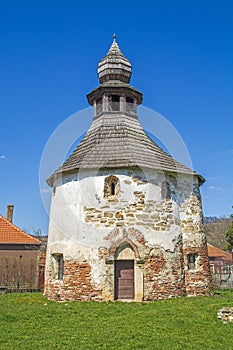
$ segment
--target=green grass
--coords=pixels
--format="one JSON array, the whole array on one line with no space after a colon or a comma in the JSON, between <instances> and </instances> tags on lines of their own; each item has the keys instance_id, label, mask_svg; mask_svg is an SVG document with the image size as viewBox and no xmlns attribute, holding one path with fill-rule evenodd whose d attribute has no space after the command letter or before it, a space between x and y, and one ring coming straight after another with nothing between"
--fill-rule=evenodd
<instances>
[{"instance_id":1,"label":"green grass","mask_svg":"<svg viewBox=\"0 0 233 350\"><path fill-rule=\"evenodd\" d=\"M80 302L58 303L48 301L40 293L14 294L0 295L0 349L20 350L51 349L87 350L102 349L122 349L126 350L141 349L149 350L176 349L214 349L233 350L233 324L224 324L217 319L217 311L224 306L233 306L233 292L224 292L219 295L210 297L182 298L159 301L148 303L120 303Z\"/></svg>"}]
</instances>

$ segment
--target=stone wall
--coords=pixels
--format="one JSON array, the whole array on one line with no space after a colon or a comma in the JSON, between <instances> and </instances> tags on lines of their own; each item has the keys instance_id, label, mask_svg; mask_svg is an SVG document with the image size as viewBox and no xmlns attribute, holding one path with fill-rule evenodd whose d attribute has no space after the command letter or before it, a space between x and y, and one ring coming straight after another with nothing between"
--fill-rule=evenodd
<instances>
[{"instance_id":1,"label":"stone wall","mask_svg":"<svg viewBox=\"0 0 233 350\"><path fill-rule=\"evenodd\" d=\"M64 260L64 276L62 281L55 279L51 272L51 278L47 278L47 283L45 287L45 295L51 299L58 300L114 300L114 261L119 258L119 248L122 254L121 248L127 250L129 246L133 252L133 256L124 254L121 258L135 260L135 284L139 286L137 289L135 285L135 294L138 301L147 300L147 301L185 295L185 282L183 264L182 243L178 242L177 247L174 252L166 252L158 248L154 248L146 244L139 231L132 229L127 236L117 235L112 239L112 246L108 249L102 246L98 250L98 254L99 260L103 262L103 271L102 269L103 280L99 285L93 282L93 271L95 262L91 260L89 262L85 261L81 263L73 260Z\"/></svg>"},{"instance_id":2,"label":"stone wall","mask_svg":"<svg viewBox=\"0 0 233 350\"><path fill-rule=\"evenodd\" d=\"M98 209L91 207L84 206L85 217L85 221L93 226L98 227L103 226L107 227L124 226L131 226L135 224L138 226L142 226L147 229L151 229L157 231L165 231L169 230L171 226L179 223L179 219L174 215L171 200L165 200L158 202L151 200L145 200L145 193L142 191L134 191L134 200L119 211L115 208L111 208L110 205L106 205Z\"/></svg>"},{"instance_id":3,"label":"stone wall","mask_svg":"<svg viewBox=\"0 0 233 350\"><path fill-rule=\"evenodd\" d=\"M119 250L129 246L132 251L135 269L135 297L136 301L158 299L181 296L186 294L191 295L202 294L210 289L210 275L206 244L203 226L201 202L197 178L191 179L184 175L179 178L173 176L156 173L138 174L128 170L120 173L114 170L110 177L108 172L86 177L84 173L81 179L64 180L56 189L52 202L47 259L45 294L52 299L61 300L114 300L114 261L118 258ZM64 253L64 272L63 281L57 280L54 276L50 256L55 253ZM197 257L194 270L189 268L189 257L190 253ZM111 194L111 176L115 182L115 193ZM162 187L167 190L162 196Z\"/></svg>"},{"instance_id":4,"label":"stone wall","mask_svg":"<svg viewBox=\"0 0 233 350\"><path fill-rule=\"evenodd\" d=\"M163 251L157 248L157 249L152 248L148 249L148 247L145 259L144 284L144 300L162 299L166 298L182 296L186 294L183 261L182 243L181 241L177 243L176 248L174 252Z\"/></svg>"},{"instance_id":5,"label":"stone wall","mask_svg":"<svg viewBox=\"0 0 233 350\"><path fill-rule=\"evenodd\" d=\"M203 294L209 291L211 287L211 276L208 258L207 245L206 238L204 233L204 229L202 211L201 201L199 195L191 194L186 201L183 202L180 210L182 219L180 224L182 233L183 241L183 251L185 271L185 275L186 293L189 295L194 295ZM194 268L189 268L188 256L195 255L197 260Z\"/></svg>"}]
</instances>

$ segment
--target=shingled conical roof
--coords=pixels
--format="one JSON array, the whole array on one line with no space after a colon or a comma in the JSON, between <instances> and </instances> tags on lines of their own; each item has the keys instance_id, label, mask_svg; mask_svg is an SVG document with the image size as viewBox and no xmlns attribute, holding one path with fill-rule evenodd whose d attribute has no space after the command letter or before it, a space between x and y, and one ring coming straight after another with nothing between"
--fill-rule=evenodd
<instances>
[{"instance_id":1,"label":"shingled conical roof","mask_svg":"<svg viewBox=\"0 0 233 350\"><path fill-rule=\"evenodd\" d=\"M77 169L94 169L129 167L135 167L157 169L162 171L197 175L195 172L175 160L158 146L146 135L137 119L130 116L120 114L118 115L103 116L94 120L89 130L82 141L71 155L57 171L50 178L47 182L51 185L53 181L54 175L61 173L68 172Z\"/></svg>"},{"instance_id":2,"label":"shingled conical roof","mask_svg":"<svg viewBox=\"0 0 233 350\"><path fill-rule=\"evenodd\" d=\"M114 39L112 44L108 52L105 57L101 60L98 66L98 77L101 84L110 80L118 80L127 83L129 83L131 77L132 71L132 67L129 61L122 53L116 41L116 36L114 33Z\"/></svg>"},{"instance_id":3,"label":"shingled conical roof","mask_svg":"<svg viewBox=\"0 0 233 350\"><path fill-rule=\"evenodd\" d=\"M146 134L142 128L138 120L135 108L135 114L126 113L126 110L112 111L102 109L100 114L94 116L92 124L86 135L76 149L64 163L47 181L49 185L53 185L56 175L81 169L109 169L127 167L134 167L154 169L162 171L195 175L199 177L200 182L205 181L202 177L190 169L175 160L163 150L150 138ZM102 70L107 78L98 88L94 90L88 95L89 103L95 104L96 99L103 94L109 95L115 92L119 93L121 87L124 91L126 96L135 93L135 103L141 103L142 94L125 82L122 83L122 76L118 70L117 74L115 69L119 69L115 65L110 71ZM116 54L117 59L123 55L114 39L113 44L108 53L100 63L104 62L105 68L109 63L108 59ZM110 80L113 75L115 80Z\"/></svg>"}]
</instances>

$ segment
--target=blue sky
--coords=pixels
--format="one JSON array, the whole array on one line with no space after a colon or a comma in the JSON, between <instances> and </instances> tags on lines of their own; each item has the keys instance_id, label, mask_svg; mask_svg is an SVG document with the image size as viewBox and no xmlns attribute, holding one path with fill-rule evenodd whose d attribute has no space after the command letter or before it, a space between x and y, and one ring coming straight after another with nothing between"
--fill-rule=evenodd
<instances>
[{"instance_id":1,"label":"blue sky","mask_svg":"<svg viewBox=\"0 0 233 350\"><path fill-rule=\"evenodd\" d=\"M144 93L144 105L157 111L169 120L181 135L190 153L194 169L206 178L202 191L204 215L227 215L232 212L233 198L232 164L233 154L232 130L233 124L233 1L169 1L165 0L136 2L119 0L114 2L104 1L25 1L9 1L0 2L0 104L1 126L0 153L0 214L5 215L6 204L11 203L15 204L14 223L24 229L31 231L33 227L47 233L48 218L40 197L39 180L39 168L42 152L51 134L66 118L87 106L86 94L98 85L96 70L99 60L104 56L112 42L112 34L116 31L118 43L126 57L131 61L133 68L131 84Z\"/></svg>"}]
</instances>

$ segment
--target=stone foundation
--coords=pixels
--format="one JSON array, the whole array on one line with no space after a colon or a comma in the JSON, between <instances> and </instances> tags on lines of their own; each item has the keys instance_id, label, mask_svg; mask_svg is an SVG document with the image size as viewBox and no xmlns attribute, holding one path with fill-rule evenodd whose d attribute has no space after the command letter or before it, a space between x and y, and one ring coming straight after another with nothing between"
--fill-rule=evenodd
<instances>
[{"instance_id":1,"label":"stone foundation","mask_svg":"<svg viewBox=\"0 0 233 350\"><path fill-rule=\"evenodd\" d=\"M137 230L132 228L129 232L128 238L119 239L118 235L120 234L117 229L108 235L108 239L116 240L112 244L112 248L102 247L98 248L98 259L101 264L101 277L98 283L94 283L93 275L95 267L95 261L89 261L89 263L85 260L81 263L75 260L65 260L64 264L63 281L52 278L53 274L50 274L51 278L47 278L47 282L45 286L45 294L48 298L59 301L70 300L80 300L84 301L91 300L114 300L114 263L116 259L127 259L135 261L135 299L138 301L149 301L160 299L190 295L202 295L209 291L210 287L209 283L210 279L208 259L206 252L206 245L203 244L200 248L183 247L182 237L178 237L174 251L165 250L160 248L154 248L146 243L143 235ZM189 270L187 256L194 253L198 255L198 264L196 269Z\"/></svg>"}]
</instances>

